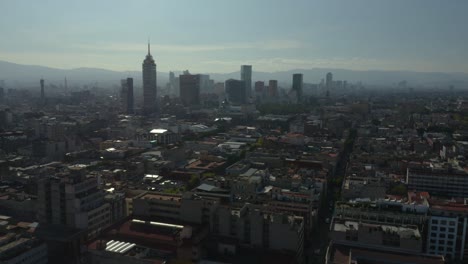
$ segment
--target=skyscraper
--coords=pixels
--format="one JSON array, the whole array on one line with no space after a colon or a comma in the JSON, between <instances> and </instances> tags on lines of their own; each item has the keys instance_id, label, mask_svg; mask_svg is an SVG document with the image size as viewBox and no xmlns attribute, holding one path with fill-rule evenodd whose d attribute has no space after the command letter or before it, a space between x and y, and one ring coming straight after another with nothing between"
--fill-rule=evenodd
<instances>
[{"instance_id":1,"label":"skyscraper","mask_svg":"<svg viewBox=\"0 0 468 264\"><path fill-rule=\"evenodd\" d=\"M242 65L241 68L241 80L245 82L246 93L246 97L248 98L251 97L252 93L252 66L250 65Z\"/></svg>"},{"instance_id":2,"label":"skyscraper","mask_svg":"<svg viewBox=\"0 0 468 264\"><path fill-rule=\"evenodd\" d=\"M157 97L156 78L156 65L154 60L150 52L150 45L148 42L148 53L142 65L143 71L143 109L145 114L151 114L156 112L157 108L156 101Z\"/></svg>"},{"instance_id":3,"label":"skyscraper","mask_svg":"<svg viewBox=\"0 0 468 264\"><path fill-rule=\"evenodd\" d=\"M277 97L278 95L278 81L276 80L269 80L269 96L272 97Z\"/></svg>"},{"instance_id":4,"label":"skyscraper","mask_svg":"<svg viewBox=\"0 0 468 264\"><path fill-rule=\"evenodd\" d=\"M330 89L332 89L333 83L333 76L331 72L330 72L326 74L326 81L325 86L326 84L326 88L329 92Z\"/></svg>"},{"instance_id":5,"label":"skyscraper","mask_svg":"<svg viewBox=\"0 0 468 264\"><path fill-rule=\"evenodd\" d=\"M41 100L43 103L45 98L44 89L44 79L42 79L40 80L41 92Z\"/></svg>"},{"instance_id":6,"label":"skyscraper","mask_svg":"<svg viewBox=\"0 0 468 264\"><path fill-rule=\"evenodd\" d=\"M228 101L233 104L245 104L246 102L246 84L245 82L241 80L230 79L225 81L225 91Z\"/></svg>"},{"instance_id":7,"label":"skyscraper","mask_svg":"<svg viewBox=\"0 0 468 264\"><path fill-rule=\"evenodd\" d=\"M200 102L200 91L201 77L199 74L195 75L188 74L179 75L180 98L182 102L185 106L191 106L198 105Z\"/></svg>"},{"instance_id":8,"label":"skyscraper","mask_svg":"<svg viewBox=\"0 0 468 264\"><path fill-rule=\"evenodd\" d=\"M302 98L303 88L303 74L297 73L298 74L293 74L293 82L292 89L296 92L297 98L297 102L301 102Z\"/></svg>"},{"instance_id":9,"label":"skyscraper","mask_svg":"<svg viewBox=\"0 0 468 264\"><path fill-rule=\"evenodd\" d=\"M121 80L121 87L122 85L121 91L121 95L122 105L123 111L127 114L133 114L134 112L134 105L133 84L133 78L129 78Z\"/></svg>"},{"instance_id":10,"label":"skyscraper","mask_svg":"<svg viewBox=\"0 0 468 264\"><path fill-rule=\"evenodd\" d=\"M257 101L263 99L265 90L265 85L263 81L256 81L254 87L255 93L255 97Z\"/></svg>"}]
</instances>

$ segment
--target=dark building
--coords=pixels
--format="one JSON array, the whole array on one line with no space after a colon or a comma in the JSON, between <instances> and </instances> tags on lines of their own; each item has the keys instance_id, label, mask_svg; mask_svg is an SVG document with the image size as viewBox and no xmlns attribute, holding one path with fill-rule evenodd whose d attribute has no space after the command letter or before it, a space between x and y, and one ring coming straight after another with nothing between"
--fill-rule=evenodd
<instances>
[{"instance_id":1,"label":"dark building","mask_svg":"<svg viewBox=\"0 0 468 264\"><path fill-rule=\"evenodd\" d=\"M241 68L241 80L245 82L246 96L247 98L251 97L252 91L251 87L252 83L252 66L250 65L242 65Z\"/></svg>"},{"instance_id":2,"label":"dark building","mask_svg":"<svg viewBox=\"0 0 468 264\"><path fill-rule=\"evenodd\" d=\"M122 105L123 111L127 114L133 114L134 112L134 105L133 84L133 78L129 78L121 80L121 87L122 85L121 91L121 95Z\"/></svg>"},{"instance_id":3,"label":"dark building","mask_svg":"<svg viewBox=\"0 0 468 264\"><path fill-rule=\"evenodd\" d=\"M185 106L189 106L198 105L200 104L200 88L201 80L200 75L198 75L185 74L179 76L180 99Z\"/></svg>"},{"instance_id":4,"label":"dark building","mask_svg":"<svg viewBox=\"0 0 468 264\"><path fill-rule=\"evenodd\" d=\"M45 98L44 83L44 79L42 79L40 80L41 92L41 101L44 102Z\"/></svg>"},{"instance_id":5,"label":"dark building","mask_svg":"<svg viewBox=\"0 0 468 264\"><path fill-rule=\"evenodd\" d=\"M298 74L293 74L293 82L292 89L296 92L297 100L299 103L302 99L303 87L303 74L297 73Z\"/></svg>"},{"instance_id":6,"label":"dark building","mask_svg":"<svg viewBox=\"0 0 468 264\"><path fill-rule=\"evenodd\" d=\"M270 97L274 97L278 96L278 81L276 80L269 80L269 95Z\"/></svg>"},{"instance_id":7,"label":"dark building","mask_svg":"<svg viewBox=\"0 0 468 264\"><path fill-rule=\"evenodd\" d=\"M228 101L233 104L242 104L246 103L246 87L245 82L241 80L230 79L226 81L225 82L225 92L227 96Z\"/></svg>"},{"instance_id":8,"label":"dark building","mask_svg":"<svg viewBox=\"0 0 468 264\"><path fill-rule=\"evenodd\" d=\"M327 91L328 91L333 88L333 76L331 72L330 72L326 74L326 85L325 83L326 87Z\"/></svg>"},{"instance_id":9,"label":"dark building","mask_svg":"<svg viewBox=\"0 0 468 264\"><path fill-rule=\"evenodd\" d=\"M255 91L255 96L256 100L261 100L264 96L265 89L265 85L263 81L258 81L256 82L254 87Z\"/></svg>"},{"instance_id":10,"label":"dark building","mask_svg":"<svg viewBox=\"0 0 468 264\"><path fill-rule=\"evenodd\" d=\"M157 86L156 65L154 60L150 52L150 45L148 42L148 53L142 65L143 73L143 109L145 114L151 114L157 112L156 98L157 100Z\"/></svg>"},{"instance_id":11,"label":"dark building","mask_svg":"<svg viewBox=\"0 0 468 264\"><path fill-rule=\"evenodd\" d=\"M3 103L4 101L4 88L2 87L0 87L0 103Z\"/></svg>"}]
</instances>

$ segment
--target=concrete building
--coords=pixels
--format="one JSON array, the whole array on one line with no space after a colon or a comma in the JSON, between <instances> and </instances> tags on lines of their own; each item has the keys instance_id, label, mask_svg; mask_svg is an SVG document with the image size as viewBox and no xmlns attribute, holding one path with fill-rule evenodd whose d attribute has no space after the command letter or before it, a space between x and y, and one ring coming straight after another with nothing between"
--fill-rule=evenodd
<instances>
[{"instance_id":1,"label":"concrete building","mask_svg":"<svg viewBox=\"0 0 468 264\"><path fill-rule=\"evenodd\" d=\"M304 235L304 227L303 218L283 213L275 213L264 210L260 207L249 204L245 204L242 208L237 209L224 206L219 207L214 216L212 223L210 224L213 234L222 237L237 239L241 245L257 248L295 252L297 261L301 263L303 259Z\"/></svg>"},{"instance_id":2,"label":"concrete building","mask_svg":"<svg viewBox=\"0 0 468 264\"><path fill-rule=\"evenodd\" d=\"M457 197L461 198L468 197L468 173L460 168L454 167L450 164L443 164L433 163L429 165L410 165L407 170L407 175L406 179L409 190L424 191L429 192L430 195L452 197Z\"/></svg>"},{"instance_id":3,"label":"concrete building","mask_svg":"<svg viewBox=\"0 0 468 264\"><path fill-rule=\"evenodd\" d=\"M133 78L129 78L121 80L121 97L122 109L124 113L129 114L133 114L134 112L134 104L133 83Z\"/></svg>"},{"instance_id":4,"label":"concrete building","mask_svg":"<svg viewBox=\"0 0 468 264\"><path fill-rule=\"evenodd\" d=\"M246 97L249 98L252 96L252 66L250 65L242 65L241 68L241 80L244 81L245 85L246 93Z\"/></svg>"},{"instance_id":5,"label":"concrete building","mask_svg":"<svg viewBox=\"0 0 468 264\"><path fill-rule=\"evenodd\" d=\"M154 60L150 52L150 45L148 42L148 53L142 65L143 73L143 109L145 114L151 114L157 112L157 78L156 65Z\"/></svg>"},{"instance_id":6,"label":"concrete building","mask_svg":"<svg viewBox=\"0 0 468 264\"><path fill-rule=\"evenodd\" d=\"M200 103L200 95L201 79L201 75L197 74L198 75L185 74L179 76L179 80L180 98L184 106L192 106L199 105Z\"/></svg>"},{"instance_id":7,"label":"concrete building","mask_svg":"<svg viewBox=\"0 0 468 264\"><path fill-rule=\"evenodd\" d=\"M245 82L241 80L230 79L225 81L225 91L228 101L232 104L238 104L236 105L245 104L247 101L247 91Z\"/></svg>"},{"instance_id":8,"label":"concrete building","mask_svg":"<svg viewBox=\"0 0 468 264\"><path fill-rule=\"evenodd\" d=\"M468 206L465 200L462 202L449 201L441 202L437 201L430 209L430 216L428 220L426 253L433 255L441 255L453 260L465 261L468 257L468 247L467 243L468 233Z\"/></svg>"},{"instance_id":9,"label":"concrete building","mask_svg":"<svg viewBox=\"0 0 468 264\"><path fill-rule=\"evenodd\" d=\"M385 250L404 253L423 253L423 240L417 226L403 226L389 225L371 224L363 222L350 221L346 220L336 220L332 223L331 230L331 240L335 243L351 246L356 245L367 248Z\"/></svg>"},{"instance_id":10,"label":"concrete building","mask_svg":"<svg viewBox=\"0 0 468 264\"><path fill-rule=\"evenodd\" d=\"M136 216L150 217L152 219L160 219L162 218L167 219L180 220L180 212L182 196L181 195L160 193L153 192L149 192L133 200L133 214Z\"/></svg>"},{"instance_id":11,"label":"concrete building","mask_svg":"<svg viewBox=\"0 0 468 264\"><path fill-rule=\"evenodd\" d=\"M265 88L265 83L262 81L256 81L254 87L254 96L256 101L260 101L264 98Z\"/></svg>"},{"instance_id":12,"label":"concrete building","mask_svg":"<svg viewBox=\"0 0 468 264\"><path fill-rule=\"evenodd\" d=\"M268 90L268 94L270 98L275 98L277 97L279 93L278 92L278 81L276 80L269 80Z\"/></svg>"},{"instance_id":13,"label":"concrete building","mask_svg":"<svg viewBox=\"0 0 468 264\"><path fill-rule=\"evenodd\" d=\"M292 90L296 92L297 100L298 103L302 101L303 89L303 74L299 73L295 73L297 74L293 74L293 77Z\"/></svg>"},{"instance_id":14,"label":"concrete building","mask_svg":"<svg viewBox=\"0 0 468 264\"><path fill-rule=\"evenodd\" d=\"M99 189L97 177L87 175L87 171L85 166L75 165L69 167L68 171L63 173L59 173L54 176L41 179L38 184L38 218L40 223L46 225L64 226L77 229L86 230L88 237L94 237L104 228L111 224L110 215L110 205L104 202L104 192Z\"/></svg>"},{"instance_id":15,"label":"concrete building","mask_svg":"<svg viewBox=\"0 0 468 264\"><path fill-rule=\"evenodd\" d=\"M333 89L333 74L330 72L326 74L326 82L325 84L327 92L330 92L331 89Z\"/></svg>"},{"instance_id":16,"label":"concrete building","mask_svg":"<svg viewBox=\"0 0 468 264\"><path fill-rule=\"evenodd\" d=\"M44 83L44 79L42 79L40 80L41 92L40 90L41 96L41 102L44 103L45 98Z\"/></svg>"},{"instance_id":17,"label":"concrete building","mask_svg":"<svg viewBox=\"0 0 468 264\"><path fill-rule=\"evenodd\" d=\"M133 199L133 215L140 217L144 217L154 219L169 219L197 224L207 224L211 222L215 211L221 199L213 197L203 197L195 192L187 192L183 195L152 192L148 192Z\"/></svg>"},{"instance_id":18,"label":"concrete building","mask_svg":"<svg viewBox=\"0 0 468 264\"><path fill-rule=\"evenodd\" d=\"M30 238L13 233L9 233L1 237L0 246L0 263L11 264L43 264L48 263L48 259L47 248L46 244L35 238Z\"/></svg>"}]
</instances>

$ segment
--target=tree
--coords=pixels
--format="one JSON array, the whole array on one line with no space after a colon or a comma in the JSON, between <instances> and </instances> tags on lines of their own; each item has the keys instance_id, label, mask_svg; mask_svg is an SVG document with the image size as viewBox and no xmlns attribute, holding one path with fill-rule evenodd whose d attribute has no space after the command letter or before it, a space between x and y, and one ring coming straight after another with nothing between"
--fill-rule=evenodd
<instances>
[{"instance_id":1,"label":"tree","mask_svg":"<svg viewBox=\"0 0 468 264\"><path fill-rule=\"evenodd\" d=\"M194 174L193 174L190 179L187 185L187 190L191 190L196 187L200 184L200 179L198 175Z\"/></svg>"}]
</instances>

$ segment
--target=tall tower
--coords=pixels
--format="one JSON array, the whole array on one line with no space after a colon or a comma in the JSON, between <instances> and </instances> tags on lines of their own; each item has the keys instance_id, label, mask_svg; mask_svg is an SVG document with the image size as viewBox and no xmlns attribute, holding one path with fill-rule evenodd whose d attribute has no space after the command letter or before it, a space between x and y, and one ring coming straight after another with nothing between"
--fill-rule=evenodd
<instances>
[{"instance_id":1,"label":"tall tower","mask_svg":"<svg viewBox=\"0 0 468 264\"><path fill-rule=\"evenodd\" d=\"M251 97L252 93L252 70L252 66L250 65L242 65L241 68L241 80L245 82L246 92L246 96L247 98Z\"/></svg>"},{"instance_id":2,"label":"tall tower","mask_svg":"<svg viewBox=\"0 0 468 264\"><path fill-rule=\"evenodd\" d=\"M326 74L326 83L325 83L327 91L330 91L332 89L333 83L333 76L331 72L330 72Z\"/></svg>"},{"instance_id":3,"label":"tall tower","mask_svg":"<svg viewBox=\"0 0 468 264\"><path fill-rule=\"evenodd\" d=\"M41 90L41 100L43 103L45 99L44 88L44 79L41 78L40 82Z\"/></svg>"},{"instance_id":4,"label":"tall tower","mask_svg":"<svg viewBox=\"0 0 468 264\"><path fill-rule=\"evenodd\" d=\"M133 114L134 112L134 107L133 86L133 78L129 78L121 80L121 87L122 85L121 91L121 95L122 105L123 111L127 114Z\"/></svg>"},{"instance_id":5,"label":"tall tower","mask_svg":"<svg viewBox=\"0 0 468 264\"><path fill-rule=\"evenodd\" d=\"M297 102L301 102L302 98L303 88L303 74L297 73L298 74L293 74L293 82L292 89L296 92L297 98Z\"/></svg>"},{"instance_id":6,"label":"tall tower","mask_svg":"<svg viewBox=\"0 0 468 264\"><path fill-rule=\"evenodd\" d=\"M151 114L156 112L157 108L156 101L157 97L156 80L156 65L154 60L150 52L150 44L148 41L148 53L145 58L142 65L143 81L143 109L145 114Z\"/></svg>"}]
</instances>

